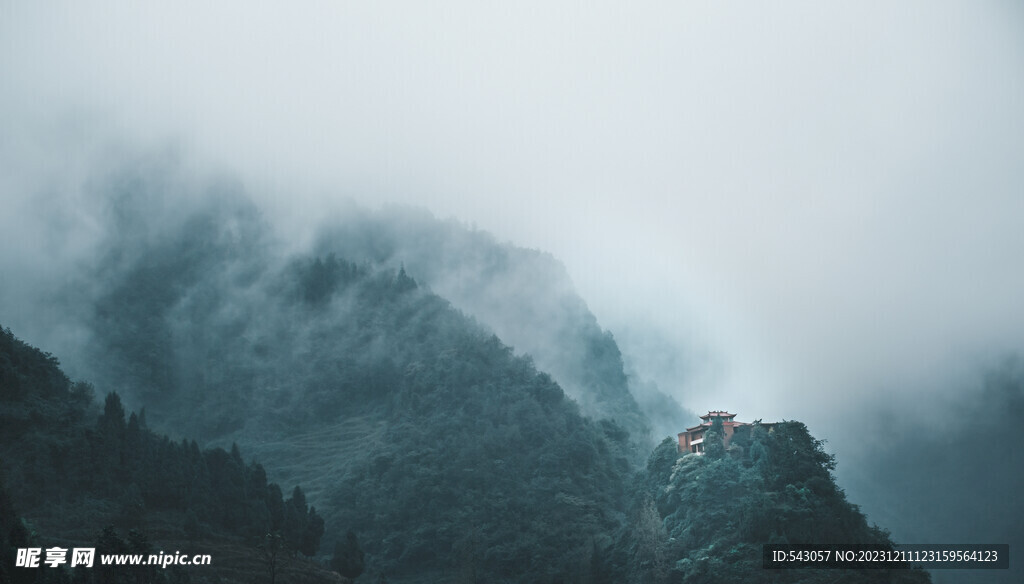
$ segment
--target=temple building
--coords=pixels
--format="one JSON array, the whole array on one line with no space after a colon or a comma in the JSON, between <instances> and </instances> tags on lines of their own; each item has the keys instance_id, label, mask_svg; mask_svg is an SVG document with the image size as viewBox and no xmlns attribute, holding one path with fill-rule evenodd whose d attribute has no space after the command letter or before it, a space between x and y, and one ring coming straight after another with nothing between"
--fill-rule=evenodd
<instances>
[{"instance_id":1,"label":"temple building","mask_svg":"<svg viewBox=\"0 0 1024 584\"><path fill-rule=\"evenodd\" d=\"M704 454L704 436L716 418L722 420L723 432L723 445L727 448L738 427L749 426L750 424L733 420L736 415L725 411L710 411L706 414L701 416L702 423L678 434L679 452L684 453Z\"/></svg>"}]
</instances>

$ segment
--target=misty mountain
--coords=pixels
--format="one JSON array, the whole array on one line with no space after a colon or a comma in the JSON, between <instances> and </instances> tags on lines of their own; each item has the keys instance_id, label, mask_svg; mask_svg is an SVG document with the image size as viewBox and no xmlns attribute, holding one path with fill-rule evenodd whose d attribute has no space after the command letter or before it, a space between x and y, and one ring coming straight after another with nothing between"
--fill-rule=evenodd
<instances>
[{"instance_id":1,"label":"misty mountain","mask_svg":"<svg viewBox=\"0 0 1024 584\"><path fill-rule=\"evenodd\" d=\"M353 208L339 221L327 225L318 236L314 248L319 254L341 249L352 259L396 266L404 263L410 274L463 311L480 321L516 350L531 355L540 369L549 373L589 417L613 419L639 438L651 432L651 419L684 418L687 412L651 383L627 377L621 353L610 332L602 328L575 289L564 266L550 254L497 241L491 234L452 220L439 220L424 210L390 206L374 212Z\"/></svg>"},{"instance_id":2,"label":"misty mountain","mask_svg":"<svg viewBox=\"0 0 1024 584\"><path fill-rule=\"evenodd\" d=\"M200 451L195 441L177 444L146 429L145 414L126 416L117 394L109 394L99 416L89 384L70 382L51 357L0 329L0 453L3 461L0 484L0 576L11 582L64 582L63 571L34 571L12 565L15 548L73 542L95 546L99 553L153 553L159 544L232 554L214 569L158 572L150 567L77 569L75 582L189 581L245 582L269 579L263 543L278 537L304 555L316 554L325 526L347 525L362 531L373 572L397 582L577 582L581 583L744 582L929 582L925 572L808 570L766 571L759 568L761 542L891 543L890 538L848 503L831 476L835 461L798 421L748 426L739 430L726 450L714 425L706 437L706 456L682 455L668 438L650 456L646 468L627 481L631 469L623 456L627 434L609 421L589 423L548 377L492 337L474 336L437 366L422 365L400 389L397 402L378 412L391 417L378 444L361 436L357 449L343 440L328 440L320 427L290 444L295 460L312 477L330 476L317 500L331 503L325 523L298 486L286 501L259 463L244 464L238 447ZM301 302L319 305L346 280L357 286L360 269L331 258L295 267L302 275ZM291 562L286 573L289 581L320 582L337 578L314 566ZM415 282L400 272L388 281L398 296L416 293ZM502 371L503 385L477 385L493 382L492 369ZM349 530L348 549L358 545ZM324 448L342 451L325 457Z\"/></svg>"},{"instance_id":3,"label":"misty mountain","mask_svg":"<svg viewBox=\"0 0 1024 584\"><path fill-rule=\"evenodd\" d=\"M299 480L310 499L325 502L319 509L332 533L356 532L375 571L407 578L429 579L464 572L499 574L510 581L539 582L577 571L591 559L593 547L607 546L619 522L625 485L636 449L628 431L612 420L593 420L526 356L519 356L491 332L415 281L403 268L345 259L343 247L334 255L274 255L272 237L246 201L227 197L178 217L162 218L153 230L122 231L101 249L94 271L92 310L82 309L89 340L86 351L90 374L100 388L116 390L132 403L146 406L150 425L217 445L236 443L265 463L273 480L290 485ZM119 208L117 219L132 223L153 222L138 200ZM626 389L619 356L610 338L610 370L619 372L619 388ZM599 352L587 362L601 369Z\"/></svg>"},{"instance_id":4,"label":"misty mountain","mask_svg":"<svg viewBox=\"0 0 1024 584\"><path fill-rule=\"evenodd\" d=\"M861 419L863 452L850 462L864 473L847 476L844 481L877 521L883 522L905 541L1009 543L1011 551L1024 549L1024 534L1019 519L1024 516L1024 503L1018 495L1024 490L1024 428L1019 421L1024 417L1024 361L1019 357L1008 357L985 365L975 377L942 392L950 396L924 405L893 400L886 409L877 409ZM936 581L961 583L1018 582L1024 577L1024 566L1012 559L1009 571L944 571L936 574ZM884 485L868 484L863 478L873 476L884 477Z\"/></svg>"},{"instance_id":5,"label":"misty mountain","mask_svg":"<svg viewBox=\"0 0 1024 584\"><path fill-rule=\"evenodd\" d=\"M354 212L317 235L312 251L295 250L277 237L238 186L222 181L183 198L189 204L169 205L167 192L196 190L171 174L144 166L125 170L97 183L95 215L103 233L53 293L33 299L65 327L61 352L102 392L116 392L132 410L145 407L149 426L176 439L188 438L226 453L233 443L265 465L268 482L300 485L325 522L324 550L352 531L366 552L367 574L401 582L586 582L645 581L630 551L637 536L637 500L652 482L634 477L650 425L631 390L620 351L573 290L563 268L551 256L495 242L491 236L416 211ZM802 500L786 501L802 520L828 517L836 508ZM685 521L684 530L702 521L663 507L656 522ZM736 504L727 498L707 502L699 497L682 501L678 509ZM694 541L701 553L724 563L728 550ZM693 555L692 548L669 547L673 566ZM826 494L836 489L828 471L815 482ZM818 450L800 447L791 454L813 460ZM793 519L783 513L772 519L783 531ZM116 487L130 488L117 474L105 480ZM797 473L782 489L809 479ZM743 487L753 494L761 483L753 479ZM665 397L661 416L676 411ZM549 374L540 363L548 363L562 378ZM439 289L460 300L454 305Z\"/></svg>"},{"instance_id":6,"label":"misty mountain","mask_svg":"<svg viewBox=\"0 0 1024 584\"><path fill-rule=\"evenodd\" d=\"M121 391L130 404L141 393L151 400L172 394L170 388L198 382L188 378L197 359L215 360L219 355L172 352L170 347L217 345L209 338L214 332L185 328L201 318L214 327L242 326L254 313L271 322L289 310L290 303L280 303L285 265L297 257L335 256L372 270L404 268L408 274L490 330L517 352L527 354L579 404L584 415L598 419L609 418L630 432L641 451L651 443L649 418L665 422L666 418L685 417L682 409L653 385L626 375L621 352L610 333L602 328L572 286L564 267L548 254L496 242L491 235L451 221L440 221L421 210L394 208L373 212L354 207L324 226L309 228L317 234L311 252L295 252L292 242L279 240L237 184L225 179L204 185L184 180L174 162L154 158L127 165L95 180L83 207L77 210L83 224L94 223L103 236L81 247L80 259L50 289L38 312L51 316L50 330L40 332L38 339L57 347L68 341L76 347L65 359L76 373ZM97 369L95 355L81 355L82 344L116 362ZM225 367L205 368L203 375L228 375ZM177 206L169 202L170 192L183 202ZM645 407L643 412L632 394L636 391ZM58 329L67 332L63 338L51 332ZM29 293L26 302L40 302Z\"/></svg>"}]
</instances>

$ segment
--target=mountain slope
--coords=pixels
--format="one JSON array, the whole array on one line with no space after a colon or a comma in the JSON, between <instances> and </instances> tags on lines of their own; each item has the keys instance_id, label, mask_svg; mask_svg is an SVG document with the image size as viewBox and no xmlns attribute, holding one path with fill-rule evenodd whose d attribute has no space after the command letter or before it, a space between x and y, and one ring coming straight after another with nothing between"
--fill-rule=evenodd
<instances>
[{"instance_id":1,"label":"mountain slope","mask_svg":"<svg viewBox=\"0 0 1024 584\"><path fill-rule=\"evenodd\" d=\"M71 575L62 568L47 567L35 569L13 566L16 548L95 547L97 554L156 554L158 550L183 550L187 554L217 554L209 567L101 566L74 569L75 583L177 582L190 577L198 581L249 582L252 576L262 577L266 570L258 547L267 534L274 533L285 548L309 557L317 553L324 528L323 519L310 507L298 486L286 500L277 484L267 482L266 470L258 463L244 464L239 448L201 450L195 441L174 442L147 429L144 415L126 414L117 394L109 394L99 415L89 384L71 382L59 368L56 359L17 339L10 330L0 328L0 528L0 582L67 582ZM293 577L305 582L332 582L336 577L299 560L294 563Z\"/></svg>"},{"instance_id":2,"label":"mountain slope","mask_svg":"<svg viewBox=\"0 0 1024 584\"><path fill-rule=\"evenodd\" d=\"M627 378L620 350L610 332L603 329L575 289L564 266L549 254L496 241L489 233L473 229L452 220L442 222L423 210L395 207L372 212L353 208L346 217L323 228L316 247L320 254L342 249L349 258L396 266L403 262L411 275L493 330L503 341L533 357L539 369L549 372L570 397L578 401L586 416L614 419L648 447L651 411L642 411L633 392L642 389ZM666 407L682 415L679 405L662 394L660 399L652 399L663 414Z\"/></svg>"},{"instance_id":3,"label":"mountain slope","mask_svg":"<svg viewBox=\"0 0 1024 584\"><path fill-rule=\"evenodd\" d=\"M374 569L415 582L466 571L522 583L553 581L582 569L596 545L608 545L618 523L629 466L629 433L613 422L587 419L549 376L538 371L528 357L517 356L498 338L400 270L326 256L260 264L250 258L235 259L236 245L216 227L227 223L200 218L184 222L181 233L162 240L109 270L93 319L95 361L118 364L101 372L102 383L133 392L133 399L146 404L153 424L200 436L217 445L236 442L275 469L274 480L301 481L319 500L330 532L356 531Z\"/></svg>"},{"instance_id":4,"label":"mountain slope","mask_svg":"<svg viewBox=\"0 0 1024 584\"><path fill-rule=\"evenodd\" d=\"M918 570L872 570L808 569L766 570L762 568L762 545L766 543L793 544L862 544L893 545L887 533L876 526L869 526L864 515L848 502L831 475L836 462L809 433L802 423L790 421L764 425L756 423L737 432L726 451L722 446L721 431L714 437L715 427L705 435L706 455L680 454L676 442L667 438L651 455L646 470L638 475L630 524L616 546L616 564L624 567L624 577L639 584L673 582L682 584L747 583L922 583L931 582L928 573Z\"/></svg>"},{"instance_id":5,"label":"mountain slope","mask_svg":"<svg viewBox=\"0 0 1024 584\"><path fill-rule=\"evenodd\" d=\"M561 267L540 254L495 244L489 236L425 218L417 229L383 216L324 235L315 254L287 254L252 205L239 195L217 196L153 217L144 198L161 196L128 180L140 190L117 207L110 237L99 245L95 262L81 269L56 305L78 329L77 375L92 379L104 391L116 391L133 407L145 406L151 426L179 438L192 436L224 453L235 442L267 464L267 480L305 485L326 523L325 550L343 533L354 532L366 553L367 577L386 576L391 582L644 582L644 559L631 550L661 531L638 529L629 501L645 495L654 500L667 475L661 466L646 480L629 485L646 422L630 392L619 350L571 289ZM694 579L682 559L731 563L736 557L700 538L689 538L684 549L671 547L678 576ZM739 496L772 499L779 494L748 462L715 461L715 467L742 478ZM493 333L497 330L528 339L533 326L539 328L533 351L574 386L578 400L569 399L556 379ZM703 528L702 501L690 497L653 520L683 534ZM449 283L464 260L463 301L500 325L477 321L431 290ZM832 478L815 470L816 451L811 447L793 481L826 494ZM795 514L824 519L844 506L797 498L786 503ZM764 526L749 522L738 549L751 553ZM100 478L109 487L133 491L116 469ZM213 456L217 467L244 467L233 453ZM658 461L678 458L664 446L654 454ZM409 275L423 273L434 280L430 289ZM688 470L711 463L681 459ZM715 503L721 508L736 501L726 496ZM516 294L536 281L533 293Z\"/></svg>"}]
</instances>

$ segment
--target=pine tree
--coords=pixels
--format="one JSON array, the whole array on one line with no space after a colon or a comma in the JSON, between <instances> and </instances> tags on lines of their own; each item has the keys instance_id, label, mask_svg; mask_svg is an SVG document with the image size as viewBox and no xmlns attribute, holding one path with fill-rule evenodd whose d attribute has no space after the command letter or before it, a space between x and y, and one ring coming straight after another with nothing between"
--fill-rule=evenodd
<instances>
[{"instance_id":1,"label":"pine tree","mask_svg":"<svg viewBox=\"0 0 1024 584\"><path fill-rule=\"evenodd\" d=\"M315 556L320 546L320 541L324 533L325 526L323 518L316 513L315 507L310 507L307 518L305 530L303 532L299 549L302 554L308 557Z\"/></svg>"},{"instance_id":2,"label":"pine tree","mask_svg":"<svg viewBox=\"0 0 1024 584\"><path fill-rule=\"evenodd\" d=\"M363 573L365 566L365 555L360 547L356 536L354 532L348 530L344 541L338 541L335 545L334 555L331 561L332 568L344 577L350 579L354 579Z\"/></svg>"},{"instance_id":3,"label":"pine tree","mask_svg":"<svg viewBox=\"0 0 1024 584\"><path fill-rule=\"evenodd\" d=\"M704 438L705 456L715 460L725 457L724 438L724 428L723 423L720 417L715 417L712 422L710 429L704 433Z\"/></svg>"}]
</instances>

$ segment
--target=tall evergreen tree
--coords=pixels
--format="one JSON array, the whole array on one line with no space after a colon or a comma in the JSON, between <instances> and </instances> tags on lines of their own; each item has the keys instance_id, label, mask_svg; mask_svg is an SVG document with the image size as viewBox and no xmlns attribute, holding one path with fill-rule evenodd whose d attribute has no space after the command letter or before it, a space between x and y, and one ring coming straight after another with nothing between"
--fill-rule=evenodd
<instances>
[{"instance_id":1,"label":"tall evergreen tree","mask_svg":"<svg viewBox=\"0 0 1024 584\"><path fill-rule=\"evenodd\" d=\"M352 531L348 531L344 540L337 541L331 563L332 568L344 577L350 579L354 579L358 577L362 574L365 568L365 555L359 544L356 534Z\"/></svg>"},{"instance_id":2,"label":"tall evergreen tree","mask_svg":"<svg viewBox=\"0 0 1024 584\"><path fill-rule=\"evenodd\" d=\"M706 456L714 460L720 459L725 455L724 440L724 426L720 417L715 416L712 421L711 426L704 434L704 451Z\"/></svg>"}]
</instances>

